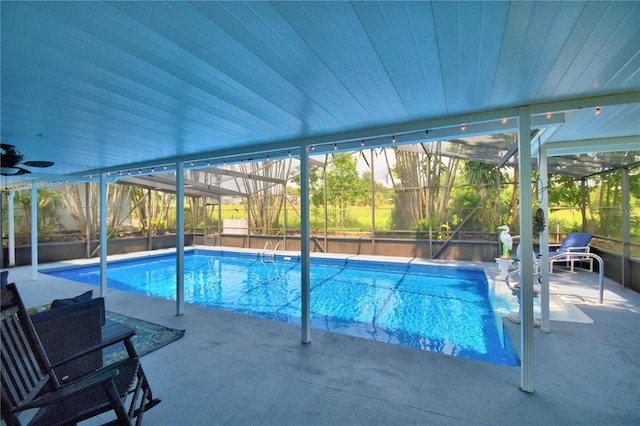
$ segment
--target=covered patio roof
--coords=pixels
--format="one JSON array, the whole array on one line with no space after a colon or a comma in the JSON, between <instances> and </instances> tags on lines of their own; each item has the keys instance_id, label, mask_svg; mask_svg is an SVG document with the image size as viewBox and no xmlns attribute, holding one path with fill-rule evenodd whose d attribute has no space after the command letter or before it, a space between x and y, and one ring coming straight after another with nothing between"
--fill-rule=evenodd
<instances>
[{"instance_id":1,"label":"covered patio roof","mask_svg":"<svg viewBox=\"0 0 640 426\"><path fill-rule=\"evenodd\" d=\"M543 121L550 121L534 144L573 144L566 160L558 160L556 171L579 176L638 162L640 141L640 5L636 2L248 2L71 2L1 2L1 133L2 143L14 145L25 157L20 167L32 173L7 176L2 184L8 188L36 179L46 182L91 180L102 173L141 169L148 175L155 166L193 161L211 161L214 165L287 154L303 145L348 149L397 143L447 141L452 155L455 147L465 156L491 159L504 150L492 135L481 148L471 137L515 131L519 106L529 106L533 129L541 129ZM575 157L587 145L590 152L623 152L613 157ZM50 168L30 167L29 161L54 161Z\"/></svg>"}]
</instances>

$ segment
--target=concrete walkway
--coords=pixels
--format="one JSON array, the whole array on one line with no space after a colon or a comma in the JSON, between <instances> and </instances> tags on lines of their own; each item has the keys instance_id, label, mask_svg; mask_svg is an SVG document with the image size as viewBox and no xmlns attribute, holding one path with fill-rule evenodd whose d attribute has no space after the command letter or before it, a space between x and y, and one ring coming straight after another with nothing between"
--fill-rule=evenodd
<instances>
[{"instance_id":1,"label":"concrete walkway","mask_svg":"<svg viewBox=\"0 0 640 426\"><path fill-rule=\"evenodd\" d=\"M175 302L111 290L105 302L109 310L187 331L182 339L142 358L143 365L156 395L163 399L162 403L144 415L144 425L463 425L480 424L503 425L640 425L640 295L607 280L604 306L597 306L597 274L560 272L551 276L551 291L568 303L575 303L594 323L551 322L552 333L534 332L534 394L519 391L520 369L448 356L312 329L312 344L300 344L300 328L294 325L240 315L188 304L184 316L175 316ZM43 275L32 281L30 267L11 268L10 280L17 283L28 306L44 304L58 297L69 297L94 287ZM506 320L506 328L515 346L519 347L520 327ZM495 270L495 264L485 264L487 271Z\"/></svg>"}]
</instances>

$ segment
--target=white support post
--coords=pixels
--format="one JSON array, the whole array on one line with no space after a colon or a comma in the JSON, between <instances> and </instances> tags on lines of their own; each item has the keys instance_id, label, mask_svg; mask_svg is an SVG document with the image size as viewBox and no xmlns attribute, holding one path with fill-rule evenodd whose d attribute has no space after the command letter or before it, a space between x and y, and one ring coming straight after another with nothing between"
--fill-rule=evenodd
<instances>
[{"instance_id":1,"label":"white support post","mask_svg":"<svg viewBox=\"0 0 640 426\"><path fill-rule=\"evenodd\" d=\"M518 153L520 212L520 243L523 253L532 253L533 249L532 236L532 188L531 145L530 114L529 107L520 107L519 113ZM534 328L533 307L533 260L531 256L523 255L521 261L521 372L521 391L533 393L533 332Z\"/></svg>"},{"instance_id":2,"label":"white support post","mask_svg":"<svg viewBox=\"0 0 640 426\"><path fill-rule=\"evenodd\" d=\"M629 259L631 255L630 248L631 235L630 220L631 205L630 202L630 185L628 167L623 167L620 172L621 174L621 190L622 190L621 205L622 252L621 275L621 282L624 287L628 287L631 285L629 263ZM603 264L600 264L600 268L602 268Z\"/></svg>"},{"instance_id":3,"label":"white support post","mask_svg":"<svg viewBox=\"0 0 640 426\"><path fill-rule=\"evenodd\" d=\"M371 230L371 254L374 255L376 254L375 247L375 226L376 222L375 209L375 189L374 166L374 151L372 148L370 151L370 182L369 180L371 195L371 217L372 221ZM419 198L422 200L422 197Z\"/></svg>"},{"instance_id":4,"label":"white support post","mask_svg":"<svg viewBox=\"0 0 640 426\"><path fill-rule=\"evenodd\" d=\"M547 146L544 145L539 148L539 179L538 196L540 204L540 208L544 211L545 223L545 227L539 238L540 252L540 263L539 267L541 288L540 292L541 296L541 331L547 333L551 332L550 325L549 298L549 225L548 182Z\"/></svg>"},{"instance_id":5,"label":"white support post","mask_svg":"<svg viewBox=\"0 0 640 426\"><path fill-rule=\"evenodd\" d=\"M107 223L108 211L107 196L108 192L107 177L105 173L101 173L100 176L100 253L100 297L107 297L107 284L108 280L107 269L107 246L108 236Z\"/></svg>"},{"instance_id":6,"label":"white support post","mask_svg":"<svg viewBox=\"0 0 640 426\"><path fill-rule=\"evenodd\" d=\"M286 251L287 249L287 210L288 196L286 192L286 186L285 188L285 192L283 195L283 250Z\"/></svg>"},{"instance_id":7,"label":"white support post","mask_svg":"<svg viewBox=\"0 0 640 426\"><path fill-rule=\"evenodd\" d=\"M91 222L92 218L91 211L91 183L86 181L85 186L85 232L86 244L85 249L86 257L88 260L91 256Z\"/></svg>"},{"instance_id":8,"label":"white support post","mask_svg":"<svg viewBox=\"0 0 640 426\"><path fill-rule=\"evenodd\" d=\"M151 189L149 188L146 193L147 197L147 221L146 225L147 229L147 250L150 251L152 250L152 226L151 222L152 202Z\"/></svg>"},{"instance_id":9,"label":"white support post","mask_svg":"<svg viewBox=\"0 0 640 426\"><path fill-rule=\"evenodd\" d=\"M184 164L180 161L176 163L176 315L180 316L184 314Z\"/></svg>"},{"instance_id":10,"label":"white support post","mask_svg":"<svg viewBox=\"0 0 640 426\"><path fill-rule=\"evenodd\" d=\"M310 236L309 208L310 206L309 199L309 147L303 142L300 147L300 186L301 228L301 255L300 259L301 265L301 342L307 344L311 342L310 331Z\"/></svg>"},{"instance_id":11,"label":"white support post","mask_svg":"<svg viewBox=\"0 0 640 426\"><path fill-rule=\"evenodd\" d=\"M31 187L31 254L32 276L33 281L38 279L38 234L37 230L38 214L37 216L38 208L37 184L34 180Z\"/></svg>"},{"instance_id":12,"label":"white support post","mask_svg":"<svg viewBox=\"0 0 640 426\"><path fill-rule=\"evenodd\" d=\"M587 222L586 210L587 204L588 195L586 185L586 179L587 178L583 177L580 182L582 199L581 200L581 213L582 227L581 225L582 232L586 232Z\"/></svg>"},{"instance_id":13,"label":"white support post","mask_svg":"<svg viewBox=\"0 0 640 426\"><path fill-rule=\"evenodd\" d=\"M329 252L328 247L328 211L327 207L328 203L327 180L328 156L329 155L325 155L323 170L323 201L324 207L324 252L327 253Z\"/></svg>"},{"instance_id":14,"label":"white support post","mask_svg":"<svg viewBox=\"0 0 640 426\"><path fill-rule=\"evenodd\" d=\"M15 191L10 189L8 196L8 213L7 211L8 219L8 266L11 267L15 266L16 253L15 248L15 210L14 199Z\"/></svg>"},{"instance_id":15,"label":"white support post","mask_svg":"<svg viewBox=\"0 0 640 426\"><path fill-rule=\"evenodd\" d=\"M216 246L222 246L221 241L223 227L222 229L222 212L221 214L222 201L221 197L219 198L218 199L218 214L217 235L217 242Z\"/></svg>"},{"instance_id":16,"label":"white support post","mask_svg":"<svg viewBox=\"0 0 640 426\"><path fill-rule=\"evenodd\" d=\"M247 196L246 211L247 222L246 235L246 248L251 248L250 242L251 226L251 195Z\"/></svg>"}]
</instances>

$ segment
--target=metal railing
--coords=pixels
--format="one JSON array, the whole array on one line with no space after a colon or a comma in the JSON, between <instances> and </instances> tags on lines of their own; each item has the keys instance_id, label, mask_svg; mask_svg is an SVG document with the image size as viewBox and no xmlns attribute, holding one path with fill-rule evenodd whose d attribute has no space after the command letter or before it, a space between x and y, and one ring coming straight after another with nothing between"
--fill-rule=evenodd
<instances>
[{"instance_id":1,"label":"metal railing","mask_svg":"<svg viewBox=\"0 0 640 426\"><path fill-rule=\"evenodd\" d=\"M599 256L593 253L588 252L586 253L580 253L580 257L587 258L585 257L596 259L599 264L598 272L599 276L599 298L598 303L603 306L604 302L604 263L603 259ZM505 282L507 286L512 292L515 295L519 295L520 288L510 285L509 278L521 272L521 268L518 268L508 274L505 278ZM554 256L549 257L549 261L560 259L568 255L565 253L561 253ZM541 284L541 276L538 276L538 283ZM534 271L536 269L534 266Z\"/></svg>"}]
</instances>

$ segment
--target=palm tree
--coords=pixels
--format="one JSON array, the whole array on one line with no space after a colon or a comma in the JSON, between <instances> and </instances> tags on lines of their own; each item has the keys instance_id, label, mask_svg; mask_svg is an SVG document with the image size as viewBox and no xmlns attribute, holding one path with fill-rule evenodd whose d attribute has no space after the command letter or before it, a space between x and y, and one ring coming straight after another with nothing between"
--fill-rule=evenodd
<instances>
[{"instance_id":1,"label":"palm tree","mask_svg":"<svg viewBox=\"0 0 640 426\"><path fill-rule=\"evenodd\" d=\"M62 196L58 191L46 189L37 189L37 208L38 212L37 219L37 230L39 235L44 236L48 235L60 229L62 226L58 212L58 210L62 205ZM18 215L17 228L25 233L29 232L32 220L31 215L31 207L32 199L30 191L18 191L14 197L16 204L20 206L24 215L22 221Z\"/></svg>"}]
</instances>

